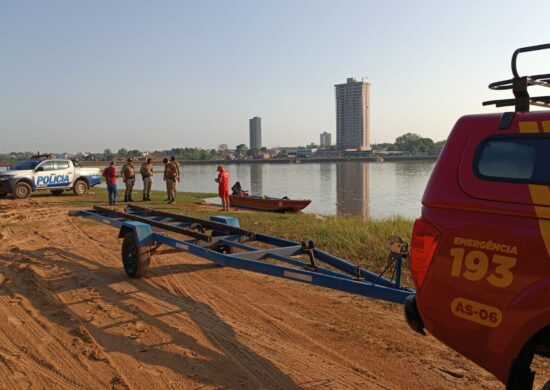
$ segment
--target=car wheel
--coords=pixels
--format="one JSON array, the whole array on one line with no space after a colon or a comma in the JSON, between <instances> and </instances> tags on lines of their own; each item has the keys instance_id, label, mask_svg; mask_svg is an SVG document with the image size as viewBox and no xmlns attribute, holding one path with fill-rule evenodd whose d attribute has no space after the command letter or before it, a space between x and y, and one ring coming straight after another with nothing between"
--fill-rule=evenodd
<instances>
[{"instance_id":1,"label":"car wheel","mask_svg":"<svg viewBox=\"0 0 550 390\"><path fill-rule=\"evenodd\" d=\"M53 195L58 196L59 196L63 194L64 190L52 190L50 191Z\"/></svg>"},{"instance_id":2,"label":"car wheel","mask_svg":"<svg viewBox=\"0 0 550 390\"><path fill-rule=\"evenodd\" d=\"M85 195L88 191L88 184L83 180L77 180L75 184L74 183L73 191L76 196L80 196Z\"/></svg>"},{"instance_id":3,"label":"car wheel","mask_svg":"<svg viewBox=\"0 0 550 390\"><path fill-rule=\"evenodd\" d=\"M32 190L32 188L28 183L24 182L20 182L16 184L14 194L16 198L20 199L24 199L30 197Z\"/></svg>"}]
</instances>

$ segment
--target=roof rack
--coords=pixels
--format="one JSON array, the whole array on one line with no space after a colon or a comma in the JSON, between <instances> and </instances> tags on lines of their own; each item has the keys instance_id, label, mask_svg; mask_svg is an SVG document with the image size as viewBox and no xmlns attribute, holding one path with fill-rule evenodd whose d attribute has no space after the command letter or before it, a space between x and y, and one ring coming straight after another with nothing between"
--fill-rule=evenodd
<instances>
[{"instance_id":1,"label":"roof rack","mask_svg":"<svg viewBox=\"0 0 550 390\"><path fill-rule=\"evenodd\" d=\"M527 87L534 86L550 87L550 74L544 74L528 76L519 76L516 63L518 54L522 53L547 49L550 49L550 44L539 45L521 48L517 49L513 54L511 64L513 78L508 80L499 81L489 84L489 88L493 90L503 90L512 89L514 95L514 99L505 99L486 101L481 104L484 106L495 104L496 107L515 106L515 112L529 112L531 105L550 108L550 96L546 96L530 97Z\"/></svg>"},{"instance_id":2,"label":"roof rack","mask_svg":"<svg viewBox=\"0 0 550 390\"><path fill-rule=\"evenodd\" d=\"M39 151L37 154L32 156L31 159L48 159L52 158L52 153L41 154Z\"/></svg>"}]
</instances>

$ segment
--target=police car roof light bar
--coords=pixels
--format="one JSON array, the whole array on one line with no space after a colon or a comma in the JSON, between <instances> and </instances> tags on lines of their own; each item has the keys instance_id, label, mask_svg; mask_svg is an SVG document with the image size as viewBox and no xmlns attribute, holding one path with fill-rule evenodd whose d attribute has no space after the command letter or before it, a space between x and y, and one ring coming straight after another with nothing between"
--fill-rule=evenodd
<instances>
[{"instance_id":1,"label":"police car roof light bar","mask_svg":"<svg viewBox=\"0 0 550 390\"><path fill-rule=\"evenodd\" d=\"M32 156L31 159L48 159L52 158L52 153L41 154L39 153L37 154Z\"/></svg>"}]
</instances>

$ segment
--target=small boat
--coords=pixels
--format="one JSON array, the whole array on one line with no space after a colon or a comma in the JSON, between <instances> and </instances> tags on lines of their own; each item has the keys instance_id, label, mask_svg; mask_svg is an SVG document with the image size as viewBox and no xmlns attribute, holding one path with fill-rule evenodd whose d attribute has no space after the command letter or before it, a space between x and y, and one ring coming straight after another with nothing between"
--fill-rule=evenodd
<instances>
[{"instance_id":1,"label":"small boat","mask_svg":"<svg viewBox=\"0 0 550 390\"><path fill-rule=\"evenodd\" d=\"M296 212L301 210L308 206L311 202L311 200L293 200L286 198L276 198L253 196L239 196L229 195L231 207L239 207L264 211L277 212Z\"/></svg>"}]
</instances>

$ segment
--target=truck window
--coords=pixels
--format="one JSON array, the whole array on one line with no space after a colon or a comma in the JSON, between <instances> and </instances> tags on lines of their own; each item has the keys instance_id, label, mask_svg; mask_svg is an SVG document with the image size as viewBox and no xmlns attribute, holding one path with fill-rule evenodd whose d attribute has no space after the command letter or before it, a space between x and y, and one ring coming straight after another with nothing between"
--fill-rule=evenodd
<instances>
[{"instance_id":1,"label":"truck window","mask_svg":"<svg viewBox=\"0 0 550 390\"><path fill-rule=\"evenodd\" d=\"M40 162L41 161L33 160L25 160L27 161L23 161L19 162L13 167L10 169L17 170L30 170L35 168Z\"/></svg>"},{"instance_id":2,"label":"truck window","mask_svg":"<svg viewBox=\"0 0 550 390\"><path fill-rule=\"evenodd\" d=\"M484 141L478 148L474 162L474 173L481 179L488 180L534 184L541 184L546 185L550 184L550 155L548 152L550 149L550 137L546 136L516 136L504 137L503 136L490 138Z\"/></svg>"},{"instance_id":3,"label":"truck window","mask_svg":"<svg viewBox=\"0 0 550 390\"><path fill-rule=\"evenodd\" d=\"M69 167L69 162L67 161L55 161L55 169L61 170L62 169L68 169Z\"/></svg>"},{"instance_id":4,"label":"truck window","mask_svg":"<svg viewBox=\"0 0 550 390\"><path fill-rule=\"evenodd\" d=\"M44 171L48 171L55 170L55 165L53 161L47 161L43 163L37 168L42 168L39 170Z\"/></svg>"}]
</instances>

